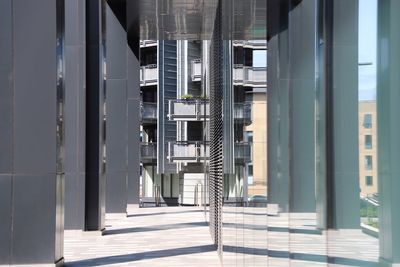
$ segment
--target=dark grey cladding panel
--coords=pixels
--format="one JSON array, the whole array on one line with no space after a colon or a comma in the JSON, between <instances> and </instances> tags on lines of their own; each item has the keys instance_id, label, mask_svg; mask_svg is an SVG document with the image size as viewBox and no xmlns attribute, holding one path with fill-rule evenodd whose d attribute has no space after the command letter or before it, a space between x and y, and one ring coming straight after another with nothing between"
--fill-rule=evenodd
<instances>
[{"instance_id":1,"label":"dark grey cladding panel","mask_svg":"<svg viewBox=\"0 0 400 267\"><path fill-rule=\"evenodd\" d=\"M0 173L0 226L1 224L0 231L0 265L6 265L10 264L10 259L11 237L11 223L12 201L12 175L1 175Z\"/></svg>"},{"instance_id":2,"label":"dark grey cladding panel","mask_svg":"<svg viewBox=\"0 0 400 267\"><path fill-rule=\"evenodd\" d=\"M14 20L14 103L14 141L15 147L14 154L15 160L14 164L15 172L32 173L54 173L56 169L56 158L54 153L56 149L56 101L57 97L56 82L57 72L56 61L56 10L55 1L47 0L33 1L13 0Z\"/></svg>"},{"instance_id":3,"label":"dark grey cladding panel","mask_svg":"<svg viewBox=\"0 0 400 267\"><path fill-rule=\"evenodd\" d=\"M85 173L67 173L65 176L65 211L64 215L65 219L65 229L72 230L80 230L84 229L84 220L85 184Z\"/></svg>"},{"instance_id":4,"label":"dark grey cladding panel","mask_svg":"<svg viewBox=\"0 0 400 267\"><path fill-rule=\"evenodd\" d=\"M127 206L127 174L124 170L124 172L115 172L107 173L107 178L106 201L107 199L106 206L106 213L125 213Z\"/></svg>"},{"instance_id":5,"label":"dark grey cladding panel","mask_svg":"<svg viewBox=\"0 0 400 267\"><path fill-rule=\"evenodd\" d=\"M176 140L176 122L168 120L167 116L168 112L168 100L176 99L177 81L177 48L176 41L159 41L158 52L159 58L158 62L159 72L158 101L159 99L158 108L158 143L157 141L158 149L158 168L157 173L176 173L176 165L168 162L167 156L168 152L168 142Z\"/></svg>"},{"instance_id":6,"label":"dark grey cladding panel","mask_svg":"<svg viewBox=\"0 0 400 267\"><path fill-rule=\"evenodd\" d=\"M48 174L46 175L17 175L13 177L13 211L12 254L12 264L41 263L50 263L55 261L55 247L56 219L56 174ZM32 200L35 200L33 205Z\"/></svg>"},{"instance_id":7,"label":"dark grey cladding panel","mask_svg":"<svg viewBox=\"0 0 400 267\"><path fill-rule=\"evenodd\" d=\"M12 131L13 95L11 76L12 78L12 23L11 0L1 0L0 3L0 59L0 67L0 173L11 173L12 167L12 140L13 136Z\"/></svg>"}]
</instances>

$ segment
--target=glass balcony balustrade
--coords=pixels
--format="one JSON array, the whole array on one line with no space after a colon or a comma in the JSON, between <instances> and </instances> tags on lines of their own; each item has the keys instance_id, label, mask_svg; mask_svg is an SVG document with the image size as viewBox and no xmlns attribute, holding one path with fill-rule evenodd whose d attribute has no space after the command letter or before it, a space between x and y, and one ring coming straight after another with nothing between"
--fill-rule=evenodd
<instances>
[{"instance_id":1,"label":"glass balcony balustrade","mask_svg":"<svg viewBox=\"0 0 400 267\"><path fill-rule=\"evenodd\" d=\"M209 141L176 141L172 142L169 142L168 156L169 162L202 162L205 160L209 161ZM239 142L235 144L234 149L235 161L242 164L251 162L252 158L252 148L251 143L247 142Z\"/></svg>"},{"instance_id":2,"label":"glass balcony balustrade","mask_svg":"<svg viewBox=\"0 0 400 267\"><path fill-rule=\"evenodd\" d=\"M157 159L157 143L146 142L142 142L140 145L140 152L141 162L144 163L156 163Z\"/></svg>"},{"instance_id":3,"label":"glass balcony balustrade","mask_svg":"<svg viewBox=\"0 0 400 267\"><path fill-rule=\"evenodd\" d=\"M176 141L174 142L169 142L168 158L170 162L201 162L205 160L203 159L209 160L209 142L197 141Z\"/></svg>"},{"instance_id":4,"label":"glass balcony balustrade","mask_svg":"<svg viewBox=\"0 0 400 267\"><path fill-rule=\"evenodd\" d=\"M250 87L266 87L266 82L267 78L266 67L254 67L244 66L240 64L235 64L233 70L233 81L234 85L240 85Z\"/></svg>"},{"instance_id":5,"label":"glass balcony balustrade","mask_svg":"<svg viewBox=\"0 0 400 267\"><path fill-rule=\"evenodd\" d=\"M157 85L158 79L158 68L156 64L150 64L152 65L142 66L140 68L140 85L143 86Z\"/></svg>"},{"instance_id":6,"label":"glass balcony balustrade","mask_svg":"<svg viewBox=\"0 0 400 267\"><path fill-rule=\"evenodd\" d=\"M155 40L140 40L140 48L144 48L148 47L157 46L157 41Z\"/></svg>"},{"instance_id":7,"label":"glass balcony balustrade","mask_svg":"<svg viewBox=\"0 0 400 267\"><path fill-rule=\"evenodd\" d=\"M234 40L233 42L233 46L244 47L244 48L257 49L267 49L267 44L266 40Z\"/></svg>"},{"instance_id":8,"label":"glass balcony balustrade","mask_svg":"<svg viewBox=\"0 0 400 267\"><path fill-rule=\"evenodd\" d=\"M141 123L144 124L150 124L157 123L157 103L141 102Z\"/></svg>"},{"instance_id":9,"label":"glass balcony balustrade","mask_svg":"<svg viewBox=\"0 0 400 267\"><path fill-rule=\"evenodd\" d=\"M208 121L210 117L210 109L209 100L203 99L179 99L175 100L169 100L169 108L168 119L176 121L200 121L204 119ZM252 106L250 102L246 102L242 103L234 103L234 118L236 123L240 122L246 125L250 125L252 122L252 112L251 110Z\"/></svg>"}]
</instances>

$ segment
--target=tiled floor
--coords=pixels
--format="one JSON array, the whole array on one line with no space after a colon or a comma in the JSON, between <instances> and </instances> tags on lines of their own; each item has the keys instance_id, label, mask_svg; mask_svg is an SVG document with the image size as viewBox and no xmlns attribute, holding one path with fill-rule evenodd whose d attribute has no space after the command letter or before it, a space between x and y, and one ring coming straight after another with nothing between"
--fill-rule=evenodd
<instances>
[{"instance_id":1,"label":"tiled floor","mask_svg":"<svg viewBox=\"0 0 400 267\"><path fill-rule=\"evenodd\" d=\"M197 207L182 207L140 208L130 207L128 211L128 216L107 216L105 235L101 236L97 233L65 232L65 256L66 266L165 266L206 267L221 266L215 248L212 244L208 227L205 218L203 210ZM317 230L315 226L315 214L286 214L282 213L277 216L267 216L265 208L247 208L224 207L223 222L223 236L224 244L223 261L225 267L256 266L297 266L301 267L326 266L332 267L345 266L377 266L378 252L378 239L367 235L358 230L324 231ZM330 263L327 263L328 255Z\"/></svg>"},{"instance_id":2,"label":"tiled floor","mask_svg":"<svg viewBox=\"0 0 400 267\"><path fill-rule=\"evenodd\" d=\"M147 267L166 266L205 267L220 266L219 259L211 240L208 227L205 221L204 213L201 208L190 207L135 208L131 207L128 210L128 217L122 216L107 217L105 235L70 232L66 231L65 236L65 256L66 266L140 266Z\"/></svg>"}]
</instances>

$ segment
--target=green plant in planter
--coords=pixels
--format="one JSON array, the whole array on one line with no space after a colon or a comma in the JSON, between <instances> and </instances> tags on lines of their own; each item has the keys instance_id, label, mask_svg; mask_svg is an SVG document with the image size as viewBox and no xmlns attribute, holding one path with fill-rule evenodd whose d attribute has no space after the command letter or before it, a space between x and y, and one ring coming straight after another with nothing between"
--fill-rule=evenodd
<instances>
[{"instance_id":1,"label":"green plant in planter","mask_svg":"<svg viewBox=\"0 0 400 267\"><path fill-rule=\"evenodd\" d=\"M189 94L184 94L186 95L182 95L181 98L181 99L185 100L189 100L194 99L193 95Z\"/></svg>"}]
</instances>

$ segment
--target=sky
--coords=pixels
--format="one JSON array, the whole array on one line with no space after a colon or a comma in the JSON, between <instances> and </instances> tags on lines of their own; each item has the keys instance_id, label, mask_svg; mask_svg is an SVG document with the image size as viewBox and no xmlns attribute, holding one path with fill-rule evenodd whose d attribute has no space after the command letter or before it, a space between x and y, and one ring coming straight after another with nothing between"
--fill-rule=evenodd
<instances>
[{"instance_id":1,"label":"sky","mask_svg":"<svg viewBox=\"0 0 400 267\"><path fill-rule=\"evenodd\" d=\"M363 66L359 66L359 100L376 100L376 73L377 53L376 55L377 47L377 0L360 0L359 3L359 63L372 63L372 65ZM266 51L259 51L255 50L253 53L253 66L258 67L266 66Z\"/></svg>"},{"instance_id":2,"label":"sky","mask_svg":"<svg viewBox=\"0 0 400 267\"><path fill-rule=\"evenodd\" d=\"M359 3L359 63L372 63L372 65L366 66L359 66L359 100L376 100L376 84L377 42L377 0L360 0Z\"/></svg>"}]
</instances>

